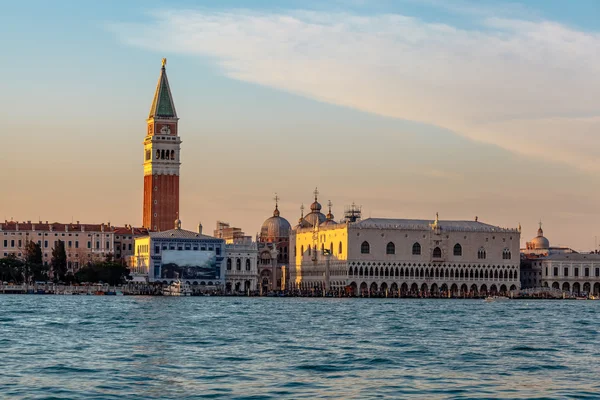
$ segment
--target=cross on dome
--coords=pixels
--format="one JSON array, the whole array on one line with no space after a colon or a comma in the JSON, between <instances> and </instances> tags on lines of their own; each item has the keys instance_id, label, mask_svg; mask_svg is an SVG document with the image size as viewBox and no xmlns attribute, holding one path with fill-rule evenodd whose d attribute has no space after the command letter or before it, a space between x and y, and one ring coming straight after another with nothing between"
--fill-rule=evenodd
<instances>
[{"instance_id":1,"label":"cross on dome","mask_svg":"<svg viewBox=\"0 0 600 400\"><path fill-rule=\"evenodd\" d=\"M315 201L317 201L319 193L318 188L316 187L313 193L314 193L315 199Z\"/></svg>"}]
</instances>

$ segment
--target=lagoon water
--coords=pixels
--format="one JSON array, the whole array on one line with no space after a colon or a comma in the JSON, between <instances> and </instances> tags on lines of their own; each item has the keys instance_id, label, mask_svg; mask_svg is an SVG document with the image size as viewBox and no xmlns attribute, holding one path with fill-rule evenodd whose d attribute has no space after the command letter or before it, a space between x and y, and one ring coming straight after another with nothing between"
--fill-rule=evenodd
<instances>
[{"instance_id":1,"label":"lagoon water","mask_svg":"<svg viewBox=\"0 0 600 400\"><path fill-rule=\"evenodd\" d=\"M600 301L517 301L486 303L479 300L249 298L201 297L189 298L4 295L0 299L0 398L55 399L259 399L342 398L346 399L391 398L600 398Z\"/></svg>"}]
</instances>

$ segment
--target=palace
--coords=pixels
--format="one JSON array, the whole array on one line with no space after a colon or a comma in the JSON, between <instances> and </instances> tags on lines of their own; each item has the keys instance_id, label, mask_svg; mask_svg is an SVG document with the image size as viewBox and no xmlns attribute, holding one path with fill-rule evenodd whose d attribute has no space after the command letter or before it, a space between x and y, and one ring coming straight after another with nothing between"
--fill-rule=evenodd
<instances>
[{"instance_id":1,"label":"palace","mask_svg":"<svg viewBox=\"0 0 600 400\"><path fill-rule=\"evenodd\" d=\"M335 223L330 209L329 214L323 218L320 214L321 207L315 193L315 201L311 206L311 213L301 219L290 235L290 245L293 249L290 268L290 282L293 287L304 290L342 290L346 288L355 294L381 293L435 295L464 295L484 293L499 293L519 289L519 253L520 229L502 228L476 221L446 221L437 219L427 220L377 218L360 219L360 208L353 206L346 209L346 218L340 223Z\"/></svg>"},{"instance_id":2,"label":"palace","mask_svg":"<svg viewBox=\"0 0 600 400\"><path fill-rule=\"evenodd\" d=\"M135 251L130 261L131 274L135 281L171 283L176 280L181 280L193 285L198 285L211 289L222 289L226 277L222 265L226 246L223 240L202 234L201 224L196 232L181 229L181 220L176 220L173 229L160 232L149 232L148 235L136 238L135 243Z\"/></svg>"},{"instance_id":3,"label":"palace","mask_svg":"<svg viewBox=\"0 0 600 400\"><path fill-rule=\"evenodd\" d=\"M110 257L117 261L126 262L133 253L133 245L135 238L147 234L147 230L130 226L114 227L110 223L92 224L83 224L78 221L74 223L56 223L24 221L25 222L7 221L0 223L0 255L6 257L10 255L23 259L26 245L31 240L39 245L42 251L42 260L45 265L49 265L52 257L52 252L59 240L64 242L67 259L67 271L74 274L82 266L91 262L102 261Z\"/></svg>"},{"instance_id":4,"label":"palace","mask_svg":"<svg viewBox=\"0 0 600 400\"><path fill-rule=\"evenodd\" d=\"M594 253L579 253L567 247L550 246L550 242L545 236L540 222L537 236L527 243L525 248L521 250L521 284L523 288L551 288L567 292L571 292L576 295L585 294L600 295L600 254Z\"/></svg>"}]
</instances>

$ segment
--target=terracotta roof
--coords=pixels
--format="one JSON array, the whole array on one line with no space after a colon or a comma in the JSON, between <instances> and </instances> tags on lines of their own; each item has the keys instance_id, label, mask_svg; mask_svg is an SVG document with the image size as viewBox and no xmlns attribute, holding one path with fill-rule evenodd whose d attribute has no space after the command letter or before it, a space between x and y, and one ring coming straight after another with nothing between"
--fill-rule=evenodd
<instances>
[{"instance_id":1,"label":"terracotta roof","mask_svg":"<svg viewBox=\"0 0 600 400\"><path fill-rule=\"evenodd\" d=\"M45 222L30 222L6 221L0 224L0 231L42 231L65 232L102 232L103 226L105 233L131 234L132 229L128 227L120 227L110 226L107 224L93 224L61 223L55 222L51 223ZM135 235L144 235L148 233L146 228L133 228Z\"/></svg>"}]
</instances>

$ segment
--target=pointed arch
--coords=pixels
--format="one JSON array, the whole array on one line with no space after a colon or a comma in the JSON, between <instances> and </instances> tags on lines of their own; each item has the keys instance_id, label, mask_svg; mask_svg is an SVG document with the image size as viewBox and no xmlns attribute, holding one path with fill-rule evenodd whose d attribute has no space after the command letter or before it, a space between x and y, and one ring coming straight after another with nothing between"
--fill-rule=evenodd
<instances>
[{"instance_id":1,"label":"pointed arch","mask_svg":"<svg viewBox=\"0 0 600 400\"><path fill-rule=\"evenodd\" d=\"M415 242L412 247L412 254L415 255L421 255L421 247L420 243L416 242Z\"/></svg>"},{"instance_id":2,"label":"pointed arch","mask_svg":"<svg viewBox=\"0 0 600 400\"><path fill-rule=\"evenodd\" d=\"M367 241L363 241L361 245L361 254L369 254L370 252L370 245Z\"/></svg>"},{"instance_id":3,"label":"pointed arch","mask_svg":"<svg viewBox=\"0 0 600 400\"><path fill-rule=\"evenodd\" d=\"M457 242L454 246L453 251L453 255L456 256L462 256L462 246L458 243Z\"/></svg>"}]
</instances>

